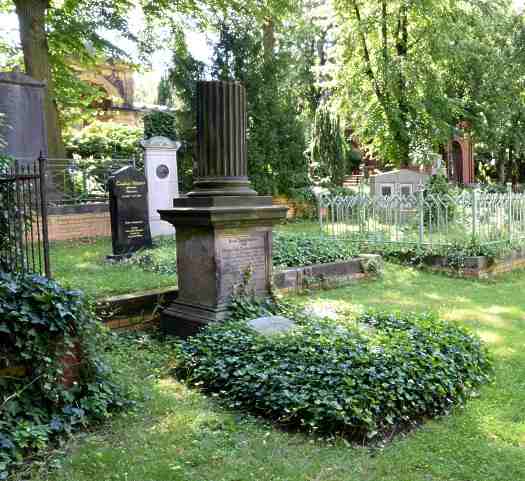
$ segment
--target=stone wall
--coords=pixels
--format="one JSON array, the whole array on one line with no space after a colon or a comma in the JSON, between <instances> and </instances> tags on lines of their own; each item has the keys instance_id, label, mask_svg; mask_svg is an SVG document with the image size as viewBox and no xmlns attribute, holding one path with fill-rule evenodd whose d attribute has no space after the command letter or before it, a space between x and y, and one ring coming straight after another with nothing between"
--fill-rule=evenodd
<instances>
[{"instance_id":1,"label":"stone wall","mask_svg":"<svg viewBox=\"0 0 525 481\"><path fill-rule=\"evenodd\" d=\"M111 329L133 329L156 321L154 310L160 306L165 306L177 299L179 293L178 288L173 287L109 297L99 300L97 304L97 313ZM288 269L274 273L273 277L274 287L283 292L299 292L305 289L314 289L335 287L352 282L356 282L369 276L365 271L362 258L357 258L352 260Z\"/></svg>"},{"instance_id":2,"label":"stone wall","mask_svg":"<svg viewBox=\"0 0 525 481\"><path fill-rule=\"evenodd\" d=\"M49 240L54 241L77 240L75 239L102 237L111 237L111 232L110 217L107 205L103 205L96 208L71 208L51 209L48 218L48 224Z\"/></svg>"},{"instance_id":3,"label":"stone wall","mask_svg":"<svg viewBox=\"0 0 525 481\"><path fill-rule=\"evenodd\" d=\"M460 269L453 268L447 265L447 261L445 257L436 256L426 267L434 271L443 272L463 277L476 278L487 278L510 272L516 270L525 268L525 250L518 250L507 256L505 258L492 260L484 256L469 257L465 258L464 267Z\"/></svg>"},{"instance_id":4,"label":"stone wall","mask_svg":"<svg viewBox=\"0 0 525 481\"><path fill-rule=\"evenodd\" d=\"M279 290L285 292L299 292L306 289L332 288L367 277L361 257L352 260L295 268L291 268L274 273L273 278L274 286Z\"/></svg>"}]
</instances>

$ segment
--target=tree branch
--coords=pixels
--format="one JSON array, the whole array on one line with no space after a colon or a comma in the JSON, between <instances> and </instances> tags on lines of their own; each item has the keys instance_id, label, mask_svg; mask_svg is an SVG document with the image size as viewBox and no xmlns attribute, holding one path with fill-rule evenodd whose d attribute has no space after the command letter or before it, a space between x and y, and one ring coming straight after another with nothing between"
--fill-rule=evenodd
<instances>
[{"instance_id":1,"label":"tree branch","mask_svg":"<svg viewBox=\"0 0 525 481\"><path fill-rule=\"evenodd\" d=\"M372 82L374 87L374 90L379 101L382 103L384 102L384 96L373 70L372 65L370 53L367 42L365 34L362 27L362 20L360 10L357 4L356 0L351 0L359 27L359 34L363 50L363 55L366 67L366 73Z\"/></svg>"}]
</instances>

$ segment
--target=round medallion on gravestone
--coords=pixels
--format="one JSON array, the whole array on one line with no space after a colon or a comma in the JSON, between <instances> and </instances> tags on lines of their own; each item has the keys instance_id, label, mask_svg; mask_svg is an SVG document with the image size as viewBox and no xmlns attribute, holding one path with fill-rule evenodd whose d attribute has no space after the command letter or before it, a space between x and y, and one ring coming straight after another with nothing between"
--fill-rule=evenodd
<instances>
[{"instance_id":1,"label":"round medallion on gravestone","mask_svg":"<svg viewBox=\"0 0 525 481\"><path fill-rule=\"evenodd\" d=\"M166 165L162 164L157 167L156 172L157 177L161 179L165 179L169 174L170 173L169 169Z\"/></svg>"}]
</instances>

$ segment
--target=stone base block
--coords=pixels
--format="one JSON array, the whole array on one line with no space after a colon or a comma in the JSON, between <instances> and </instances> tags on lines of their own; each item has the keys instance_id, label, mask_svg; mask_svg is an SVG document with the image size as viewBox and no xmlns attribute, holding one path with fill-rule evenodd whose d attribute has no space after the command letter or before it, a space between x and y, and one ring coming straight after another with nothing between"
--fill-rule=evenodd
<instances>
[{"instance_id":1,"label":"stone base block","mask_svg":"<svg viewBox=\"0 0 525 481\"><path fill-rule=\"evenodd\" d=\"M186 338L197 333L209 323L222 321L226 319L228 314L228 310L226 305L220 306L213 308L206 306L193 305L175 301L168 308L164 309L161 315L161 330L166 334Z\"/></svg>"}]
</instances>

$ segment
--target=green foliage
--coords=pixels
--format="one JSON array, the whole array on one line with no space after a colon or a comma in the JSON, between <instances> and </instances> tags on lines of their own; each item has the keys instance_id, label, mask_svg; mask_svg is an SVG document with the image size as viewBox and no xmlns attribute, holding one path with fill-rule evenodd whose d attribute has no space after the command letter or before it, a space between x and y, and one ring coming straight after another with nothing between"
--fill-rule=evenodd
<instances>
[{"instance_id":1,"label":"green foliage","mask_svg":"<svg viewBox=\"0 0 525 481\"><path fill-rule=\"evenodd\" d=\"M351 148L347 140L344 136L339 115L331 111L327 105L322 104L316 111L314 119L312 136L310 149L311 165L314 177L318 178L333 185L339 186L343 184L344 177L350 173L353 167L350 163L349 153Z\"/></svg>"},{"instance_id":2,"label":"green foliage","mask_svg":"<svg viewBox=\"0 0 525 481\"><path fill-rule=\"evenodd\" d=\"M446 214L448 221L453 221L456 214L457 207L453 195L457 189L452 185L445 176L441 174L437 174L430 177L430 178L425 186L424 195L425 198L429 196L437 196L439 203L434 201L424 204L424 220L427 225L434 223L435 224L440 215L442 216Z\"/></svg>"},{"instance_id":3,"label":"green foliage","mask_svg":"<svg viewBox=\"0 0 525 481\"><path fill-rule=\"evenodd\" d=\"M457 271L464 270L467 257L476 257L480 256L487 257L489 264L493 264L495 260L508 254L514 249L521 247L517 245L501 244L491 244L481 243L477 238L471 239L464 242L456 241L449 245L437 246L425 246L419 247L412 245L401 245L389 244L373 246L368 246L369 250L379 253L387 260L413 266L432 266L438 258L443 260L443 267L448 267ZM362 250L366 249L365 245Z\"/></svg>"},{"instance_id":4,"label":"green foliage","mask_svg":"<svg viewBox=\"0 0 525 481\"><path fill-rule=\"evenodd\" d=\"M258 334L241 321L230 321L220 325L213 325L183 344L179 371L189 382L223 398L230 407L248 410L289 426L326 434L342 433L356 439L371 439L411 427L427 418L450 412L454 405L464 403L480 385L488 381L491 365L487 352L478 339L464 328L441 321L431 314L390 313L370 312L357 319L358 327L337 326L326 320L299 320L297 327L289 333L267 337Z\"/></svg>"},{"instance_id":5,"label":"green foliage","mask_svg":"<svg viewBox=\"0 0 525 481\"><path fill-rule=\"evenodd\" d=\"M142 129L118 123L96 121L77 132L71 132L65 136L67 152L71 155L77 155L83 158L109 159L113 158L120 159L130 159L138 156L140 149L139 143L143 134Z\"/></svg>"},{"instance_id":6,"label":"green foliage","mask_svg":"<svg viewBox=\"0 0 525 481\"><path fill-rule=\"evenodd\" d=\"M512 130L511 109L518 125L522 122L521 101L512 102L518 97L523 73L523 63L513 57L521 50L517 38L523 35L523 20L516 16L508 1L473 0L445 0L410 2L399 0L361 2L357 0L335 0L334 5L341 32L338 38L338 57L334 71L338 84L337 94L346 117L363 145L386 163L405 164L410 158L423 157L449 141L459 121L468 120L481 141L497 145L496 136L501 141L504 133Z\"/></svg>"},{"instance_id":7,"label":"green foliage","mask_svg":"<svg viewBox=\"0 0 525 481\"><path fill-rule=\"evenodd\" d=\"M102 420L110 416L111 410L123 406L125 402L116 385L111 381L110 370L104 363L102 352L105 341L105 332L80 292L67 291L54 282L38 276L21 275L17 276L0 272L0 414L0 478L5 475L12 463L19 462L27 455L44 448L54 437L66 434L95 420ZM22 374L13 374L20 370Z\"/></svg>"},{"instance_id":8,"label":"green foliage","mask_svg":"<svg viewBox=\"0 0 525 481\"><path fill-rule=\"evenodd\" d=\"M328 239L302 234L274 232L272 251L274 267L297 267L348 260L357 256L359 252L356 244L340 240ZM129 259L128 263L138 266L147 271L170 275L175 274L177 268L176 251L174 241L165 240L156 249L150 249L139 252Z\"/></svg>"},{"instance_id":9,"label":"green foliage","mask_svg":"<svg viewBox=\"0 0 525 481\"><path fill-rule=\"evenodd\" d=\"M342 240L326 239L315 237L305 234L294 234L275 232L272 250L273 262L274 266L291 267L296 267L327 263L338 261L351 259L357 256L359 252L356 244L350 243Z\"/></svg>"},{"instance_id":10,"label":"green foliage","mask_svg":"<svg viewBox=\"0 0 525 481\"><path fill-rule=\"evenodd\" d=\"M196 141L196 131L195 127L196 117L195 108L196 82L204 78L206 65L192 56L187 46L183 29L177 28L173 34L172 45L173 52L172 65L167 75L163 77L158 89L159 103L176 109L176 122L179 139L183 144L177 155L179 177L184 191L190 191L193 181L193 164L192 151Z\"/></svg>"},{"instance_id":11,"label":"green foliage","mask_svg":"<svg viewBox=\"0 0 525 481\"><path fill-rule=\"evenodd\" d=\"M161 136L166 137L172 140L177 140L176 127L176 117L174 113L165 111L154 111L145 115L143 119L144 121L144 137L147 139L157 136Z\"/></svg>"},{"instance_id":12,"label":"green foliage","mask_svg":"<svg viewBox=\"0 0 525 481\"><path fill-rule=\"evenodd\" d=\"M256 190L263 194L289 194L291 189L302 187L309 184L307 159L305 155L306 147L305 129L300 116L299 99L295 94L294 71L294 59L291 52L283 43L283 48L271 53L264 51L262 28L253 30L253 18L239 14L229 16L220 22L220 40L215 48L212 72L213 77L222 80L239 80L245 84L247 96L248 130L247 136L248 148L248 172Z\"/></svg>"}]
</instances>

